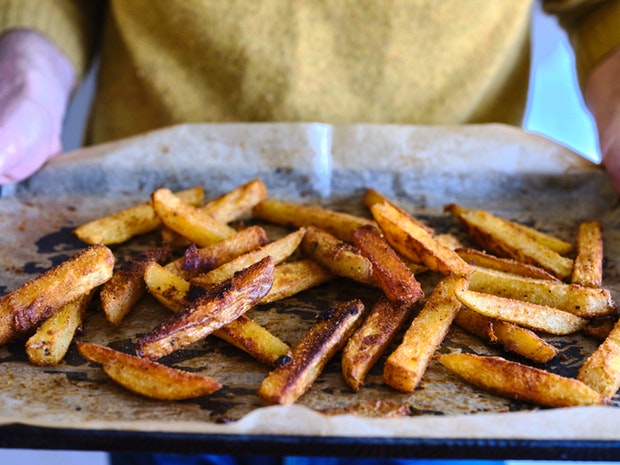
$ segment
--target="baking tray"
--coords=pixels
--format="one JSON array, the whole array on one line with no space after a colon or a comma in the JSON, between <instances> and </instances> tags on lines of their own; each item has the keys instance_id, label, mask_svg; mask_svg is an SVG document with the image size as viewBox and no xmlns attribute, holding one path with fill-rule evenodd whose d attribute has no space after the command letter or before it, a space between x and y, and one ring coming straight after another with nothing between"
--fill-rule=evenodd
<instances>
[{"instance_id":1,"label":"baking tray","mask_svg":"<svg viewBox=\"0 0 620 465\"><path fill-rule=\"evenodd\" d=\"M45 168L0 201L3 234L0 240L4 293L78 252L83 246L70 232L81 223L147 199L158 186L179 189L198 184L204 186L208 199L258 176L265 182L272 197L319 205L366 216L360 194L372 186L439 230L463 236L454 220L442 210L451 201L471 208L482 208L572 240L581 219L601 219L605 233L605 285L616 299L620 288L617 198L602 169L550 140L504 125L418 126L291 124L192 124L172 127L129 139L84 149L55 158ZM615 398L612 407L545 409L496 397L467 385L435 364L431 364L420 388L411 394L396 393L381 383L381 361L370 373L367 386L355 394L342 381L338 357L333 359L308 393L292 406L261 407L255 391L269 369L213 337L164 358L166 364L216 377L225 387L207 398L180 402L153 401L128 393L110 381L97 366L84 362L73 346L60 366L44 368L29 365L21 341L0 348L0 379L5 380L0 403L0 447L18 447L161 452L372 456L456 458L515 458L611 460L619 455L620 419ZM317 313L336 302L357 296L370 305L377 297L376 291L336 280L287 300L252 310L251 317L292 345L311 324ZM137 338L168 315L167 311L147 295L118 330L107 324L95 301L79 338L131 352ZM552 339L562 353L544 368L573 377L584 358L596 348L596 340L579 335ZM456 327L450 333L440 350L465 350L481 353L499 353ZM120 261L157 242L156 233L112 248ZM379 403L388 407L380 414L366 407ZM419 279L431 286L433 276ZM335 409L348 409L348 413L333 414Z\"/></svg>"}]
</instances>

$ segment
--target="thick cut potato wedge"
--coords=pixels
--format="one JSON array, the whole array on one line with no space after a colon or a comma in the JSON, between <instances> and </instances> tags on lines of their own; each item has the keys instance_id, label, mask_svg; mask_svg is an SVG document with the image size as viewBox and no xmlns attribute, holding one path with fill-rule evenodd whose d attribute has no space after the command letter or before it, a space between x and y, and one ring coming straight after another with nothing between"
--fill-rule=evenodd
<instances>
[{"instance_id":1,"label":"thick cut potato wedge","mask_svg":"<svg viewBox=\"0 0 620 465\"><path fill-rule=\"evenodd\" d=\"M496 296L489 294L467 290L459 290L455 296L468 308L489 317L517 324L534 330L543 331L550 334L559 335L571 334L584 328L589 320L577 316L571 313L553 307Z\"/></svg>"},{"instance_id":2,"label":"thick cut potato wedge","mask_svg":"<svg viewBox=\"0 0 620 465\"><path fill-rule=\"evenodd\" d=\"M364 218L315 206L301 204L273 199L266 199L257 205L253 210L253 217L277 224L294 228L299 228L313 226L320 228L346 242L351 242L351 235L354 229L367 224L374 224L371 220Z\"/></svg>"},{"instance_id":3,"label":"thick cut potato wedge","mask_svg":"<svg viewBox=\"0 0 620 465\"><path fill-rule=\"evenodd\" d=\"M262 304L274 302L294 295L305 290L318 286L333 279L334 275L322 266L310 259L301 259L279 264L275 267L273 284L268 294L259 302Z\"/></svg>"},{"instance_id":4,"label":"thick cut potato wedge","mask_svg":"<svg viewBox=\"0 0 620 465\"><path fill-rule=\"evenodd\" d=\"M259 179L254 179L212 200L209 201L201 208L217 222L224 224L240 219L251 213L253 207L267 198L267 189L264 183Z\"/></svg>"},{"instance_id":5,"label":"thick cut potato wedge","mask_svg":"<svg viewBox=\"0 0 620 465\"><path fill-rule=\"evenodd\" d=\"M114 381L125 388L133 392L150 398L162 400L180 400L200 397L209 395L221 388L221 384L211 377L199 375L172 368L159 363L144 359L103 346L90 343L78 342L77 347L82 356L91 362L100 364L105 373Z\"/></svg>"},{"instance_id":6,"label":"thick cut potato wedge","mask_svg":"<svg viewBox=\"0 0 620 465\"><path fill-rule=\"evenodd\" d=\"M586 360L580 369L577 378L592 388L606 397L611 398L620 388L620 323L616 323L611 331L608 335L595 351Z\"/></svg>"},{"instance_id":7,"label":"thick cut potato wedge","mask_svg":"<svg viewBox=\"0 0 620 465\"><path fill-rule=\"evenodd\" d=\"M462 306L455 293L467 287L467 278L452 275L444 278L439 282L430 296L407 330L401 343L387 359L384 367L383 378L387 385L399 391L406 392L412 392L419 384L433 355L445 337L456 315Z\"/></svg>"},{"instance_id":8,"label":"thick cut potato wedge","mask_svg":"<svg viewBox=\"0 0 620 465\"><path fill-rule=\"evenodd\" d=\"M225 224L217 222L206 212L185 202L171 191L165 188L157 189L152 195L151 200L155 213L160 219L164 225L183 237L200 246L206 246L230 236L237 231Z\"/></svg>"},{"instance_id":9,"label":"thick cut potato wedge","mask_svg":"<svg viewBox=\"0 0 620 465\"><path fill-rule=\"evenodd\" d=\"M385 352L387 348L407 321L411 314L412 306L406 303L391 301L385 298L381 298L376 302L371 311L360 327L347 342L342 354L342 373L346 383L356 392L364 385L367 374Z\"/></svg>"},{"instance_id":10,"label":"thick cut potato wedge","mask_svg":"<svg viewBox=\"0 0 620 465\"><path fill-rule=\"evenodd\" d=\"M393 207L398 209L404 214L409 216L413 222L414 222L420 227L426 230L430 235L434 235L434 230L423 222L416 218L408 212L402 208L397 205L374 188L368 188L364 193L362 199L363 203L370 209L374 204L381 203L387 203Z\"/></svg>"},{"instance_id":11,"label":"thick cut potato wedge","mask_svg":"<svg viewBox=\"0 0 620 465\"><path fill-rule=\"evenodd\" d=\"M103 310L107 320L111 324L117 327L121 323L124 317L130 312L146 291L146 286L144 280L144 272L148 264L152 262L163 263L167 262L170 258L171 252L170 248L164 246L150 249L138 254L129 261L115 271L111 279L106 282L103 286L100 293L100 298Z\"/></svg>"},{"instance_id":12,"label":"thick cut potato wedge","mask_svg":"<svg viewBox=\"0 0 620 465\"><path fill-rule=\"evenodd\" d=\"M29 338L26 343L26 353L30 362L35 365L42 366L56 366L63 360L76 333L82 325L84 315L89 304L90 304L93 292L92 291L87 294L64 306L48 319L43 322L34 335Z\"/></svg>"},{"instance_id":13,"label":"thick cut potato wedge","mask_svg":"<svg viewBox=\"0 0 620 465\"><path fill-rule=\"evenodd\" d=\"M577 379L563 377L544 370L509 361L500 357L483 356L461 353L439 354L436 359L444 366L470 383L498 395L549 407L565 407L574 406L605 405L610 402L607 398Z\"/></svg>"},{"instance_id":14,"label":"thick cut potato wedge","mask_svg":"<svg viewBox=\"0 0 620 465\"><path fill-rule=\"evenodd\" d=\"M577 245L577 254L575 259L571 282L585 286L597 288L602 286L603 278L603 260L604 262L602 225L599 221L584 221L579 226L576 243Z\"/></svg>"},{"instance_id":15,"label":"thick cut potato wedge","mask_svg":"<svg viewBox=\"0 0 620 465\"><path fill-rule=\"evenodd\" d=\"M430 269L445 275L452 274L467 276L472 272L472 268L454 251L433 238L426 230L420 227L405 214L386 203L372 205L371 211L386 239L397 252L406 258L417 263L422 263Z\"/></svg>"},{"instance_id":16,"label":"thick cut potato wedge","mask_svg":"<svg viewBox=\"0 0 620 465\"><path fill-rule=\"evenodd\" d=\"M424 297L423 290L414 275L383 237L375 226L369 226L357 228L352 235L354 243L362 255L366 257L372 264L372 277L375 284L382 289L389 300L406 304L411 306Z\"/></svg>"},{"instance_id":17,"label":"thick cut potato wedge","mask_svg":"<svg viewBox=\"0 0 620 465\"><path fill-rule=\"evenodd\" d=\"M107 216L92 221L80 226L74 230L74 234L82 241L89 244L104 244L109 245L122 243L135 236L154 231L161 226L161 221L155 213L150 201L127 208ZM202 187L198 186L182 191L176 192L177 196L190 205L197 206L203 202L204 192Z\"/></svg>"},{"instance_id":18,"label":"thick cut potato wedge","mask_svg":"<svg viewBox=\"0 0 620 465\"><path fill-rule=\"evenodd\" d=\"M504 258L489 254L485 252L470 248L457 248L456 251L459 256L472 265L476 266L505 272L535 279L545 279L549 280L560 281L559 279L545 270L539 267L521 262L513 259Z\"/></svg>"},{"instance_id":19,"label":"thick cut potato wedge","mask_svg":"<svg viewBox=\"0 0 620 465\"><path fill-rule=\"evenodd\" d=\"M269 256L259 262L236 273L229 279L215 286L191 302L188 307L175 314L138 340L136 350L140 357L156 360L194 342L204 338L217 329L230 323L249 310L265 296L273 284L274 264Z\"/></svg>"},{"instance_id":20,"label":"thick cut potato wedge","mask_svg":"<svg viewBox=\"0 0 620 465\"><path fill-rule=\"evenodd\" d=\"M470 277L469 290L483 292L503 297L521 300L541 305L545 305L563 310L584 318L600 317L615 314L616 306L609 291L605 289L588 288L574 284L568 284L546 280L533 279L479 267L474 267L474 272Z\"/></svg>"},{"instance_id":21,"label":"thick cut potato wedge","mask_svg":"<svg viewBox=\"0 0 620 465\"><path fill-rule=\"evenodd\" d=\"M275 404L292 404L308 390L321 373L327 363L344 345L356 328L364 313L364 307L361 301L353 300L329 309L321 314L312 328L307 332L293 349L290 358L283 359L281 364L268 374L259 387L258 396L262 403L266 405Z\"/></svg>"},{"instance_id":22,"label":"thick cut potato wedge","mask_svg":"<svg viewBox=\"0 0 620 465\"><path fill-rule=\"evenodd\" d=\"M514 353L540 364L546 363L553 359L559 352L558 348L543 339L533 331L515 324L488 317L465 307L459 311L454 321L458 326L491 344L500 344L506 351Z\"/></svg>"},{"instance_id":23,"label":"thick cut potato wedge","mask_svg":"<svg viewBox=\"0 0 620 465\"><path fill-rule=\"evenodd\" d=\"M62 307L88 293L111 278L115 262L115 258L111 250L105 245L96 244L88 247L75 256L56 266L39 276L28 281L17 289L4 296L0 300L0 345L24 336L36 328L40 322L48 318Z\"/></svg>"}]
</instances>

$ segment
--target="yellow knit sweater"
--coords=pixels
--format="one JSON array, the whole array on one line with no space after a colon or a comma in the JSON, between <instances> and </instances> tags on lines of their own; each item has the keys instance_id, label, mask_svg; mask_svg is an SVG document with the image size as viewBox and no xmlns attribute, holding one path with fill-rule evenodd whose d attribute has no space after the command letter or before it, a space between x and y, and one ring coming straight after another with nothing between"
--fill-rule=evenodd
<instances>
[{"instance_id":1,"label":"yellow knit sweater","mask_svg":"<svg viewBox=\"0 0 620 465\"><path fill-rule=\"evenodd\" d=\"M100 49L101 59L98 87L92 111L89 142L102 142L181 122L277 121L363 122L433 124L446 124L495 121L519 124L526 99L529 68L529 20L532 0L112 0L99 6L94 0L0 0L0 30L25 26L47 34L72 61L81 76L95 52ZM575 46L580 76L585 76L600 58L620 43L620 1L550 0L544 6L559 15Z\"/></svg>"}]
</instances>

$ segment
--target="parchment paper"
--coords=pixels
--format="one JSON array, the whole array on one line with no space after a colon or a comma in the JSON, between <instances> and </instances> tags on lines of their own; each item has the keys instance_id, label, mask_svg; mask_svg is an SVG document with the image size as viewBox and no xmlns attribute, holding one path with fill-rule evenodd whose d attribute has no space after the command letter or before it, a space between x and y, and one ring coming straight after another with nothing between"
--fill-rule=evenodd
<instances>
[{"instance_id":1,"label":"parchment paper","mask_svg":"<svg viewBox=\"0 0 620 465\"><path fill-rule=\"evenodd\" d=\"M556 143L518 129L496 125L438 127L361 125L336 127L319 124L200 124L177 126L130 139L80 150L54 158L42 171L15 189L15 197L0 199L2 291L7 292L85 247L70 232L81 223L147 199L152 190L162 186L176 189L202 184L209 199L257 176L263 179L273 197L324 205L367 216L359 197L366 187L374 187L439 230L461 234L456 223L441 210L446 203L456 202L468 207L480 207L543 229L572 242L579 219L594 218L604 221L606 259L604 284L617 300L620 289L618 266L618 217L615 194L601 169ZM381 361L369 375L367 385L355 394L343 383L337 356L309 391L294 406L261 408L255 392L269 369L212 336L203 341L164 359L165 364L216 377L225 387L211 396L184 402L154 401L135 395L112 383L98 366L85 363L73 346L60 366L45 368L29 365L22 341L0 348L0 424L18 423L40 426L131 431L371 437L558 439L619 439L620 423L616 398L612 407L547 409L503 399L469 386L434 363L429 367L421 387L411 394L396 393L381 382ZM253 309L250 316L290 344L296 343L318 312L334 302L356 295L369 303L378 296L374 290L336 280L286 301ZM131 352L136 339L169 314L163 307L147 295L117 330L106 323L96 302L89 311L83 332L77 338ZM596 348L597 340L580 335L550 339L562 353L543 368L574 377L584 358ZM406 407L407 415L395 418L319 414L321 410L373 404L379 401ZM506 354L454 328L440 349ZM113 248L120 262L158 240L154 233Z\"/></svg>"}]
</instances>

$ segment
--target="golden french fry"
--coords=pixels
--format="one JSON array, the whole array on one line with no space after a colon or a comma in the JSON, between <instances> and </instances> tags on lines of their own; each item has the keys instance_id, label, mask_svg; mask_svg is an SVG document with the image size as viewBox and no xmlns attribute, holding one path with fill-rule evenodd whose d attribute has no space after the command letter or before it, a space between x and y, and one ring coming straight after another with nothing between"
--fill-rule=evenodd
<instances>
[{"instance_id":1,"label":"golden french fry","mask_svg":"<svg viewBox=\"0 0 620 465\"><path fill-rule=\"evenodd\" d=\"M100 298L103 310L107 320L112 325L117 326L121 323L124 317L132 310L135 305L144 294L146 290L144 279L144 272L148 264L152 262L163 263L169 260L172 251L166 246L162 247L152 248L138 254L114 272L112 278L103 285L100 294Z\"/></svg>"},{"instance_id":2,"label":"golden french fry","mask_svg":"<svg viewBox=\"0 0 620 465\"><path fill-rule=\"evenodd\" d=\"M109 245L122 243L135 236L152 232L160 226L161 222L153 210L152 203L148 201L119 211L112 214L92 221L82 225L74 230L74 234L81 240L89 244L105 244ZM186 190L177 192L176 195L188 204L196 206L202 204L204 192L202 187L197 186Z\"/></svg>"},{"instance_id":3,"label":"golden french fry","mask_svg":"<svg viewBox=\"0 0 620 465\"><path fill-rule=\"evenodd\" d=\"M353 300L336 306L321 314L312 328L307 332L293 349L290 357L282 360L281 364L268 374L259 387L258 396L263 404L292 404L309 389L312 384L321 373L327 363L344 345L353 332L364 313L364 307L361 301Z\"/></svg>"},{"instance_id":4,"label":"golden french fry","mask_svg":"<svg viewBox=\"0 0 620 465\"><path fill-rule=\"evenodd\" d=\"M166 268L172 271L185 279L190 279L200 274L205 273L222 265L246 253L266 245L269 241L265 230L259 226L250 226L222 240L201 248L197 247L193 244L188 247L183 256L167 264Z\"/></svg>"},{"instance_id":5,"label":"golden french fry","mask_svg":"<svg viewBox=\"0 0 620 465\"><path fill-rule=\"evenodd\" d=\"M466 276L472 272L471 267L452 250L436 240L422 228L418 226L406 215L388 204L373 204L371 208L372 214L389 243L399 254L412 261L426 265L429 269L446 275L451 274Z\"/></svg>"},{"instance_id":6,"label":"golden french fry","mask_svg":"<svg viewBox=\"0 0 620 465\"><path fill-rule=\"evenodd\" d=\"M559 279L545 270L539 267L521 262L513 259L499 257L471 248L457 248L456 251L459 256L472 265L485 268L537 279L543 279L559 281Z\"/></svg>"},{"instance_id":7,"label":"golden french fry","mask_svg":"<svg viewBox=\"0 0 620 465\"><path fill-rule=\"evenodd\" d=\"M537 363L546 363L553 359L559 352L557 348L543 339L534 332L528 329L515 324L488 317L465 307L459 311L453 322L467 331L492 344L500 344L506 351L518 354Z\"/></svg>"},{"instance_id":8,"label":"golden french fry","mask_svg":"<svg viewBox=\"0 0 620 465\"><path fill-rule=\"evenodd\" d=\"M213 378L184 371L169 367L159 363L144 359L103 346L91 343L77 342L78 351L88 360L101 365L105 373L114 381L125 388L135 393L151 398L162 400L180 400L200 397L209 395L221 388L221 384Z\"/></svg>"},{"instance_id":9,"label":"golden french fry","mask_svg":"<svg viewBox=\"0 0 620 465\"><path fill-rule=\"evenodd\" d=\"M421 286L413 274L383 237L375 226L368 225L356 229L352 235L353 242L363 256L367 258L372 264L372 278L376 285L381 288L389 300L406 303L410 306L424 297Z\"/></svg>"},{"instance_id":10,"label":"golden french fry","mask_svg":"<svg viewBox=\"0 0 620 465\"><path fill-rule=\"evenodd\" d=\"M245 313L257 303L267 294L273 283L274 267L273 261L269 256L262 260L236 273L229 279L224 281L210 289L206 293L191 301L188 307L170 317L138 340L136 350L137 354L142 357L156 360L194 342L204 338L217 329L229 323Z\"/></svg>"},{"instance_id":11,"label":"golden french fry","mask_svg":"<svg viewBox=\"0 0 620 465\"><path fill-rule=\"evenodd\" d=\"M234 234L236 231L227 225L216 221L206 212L185 202L171 191L165 188L162 188L155 191L151 197L153 208L156 214L165 226L200 246L205 246L221 240Z\"/></svg>"},{"instance_id":12,"label":"golden french fry","mask_svg":"<svg viewBox=\"0 0 620 465\"><path fill-rule=\"evenodd\" d=\"M75 256L56 266L39 276L28 281L20 287L4 296L0 300L0 345L24 336L31 331L42 321L48 318L60 308L82 296L111 278L115 260L113 253L106 245L96 244L88 247Z\"/></svg>"},{"instance_id":13,"label":"golden french fry","mask_svg":"<svg viewBox=\"0 0 620 465\"><path fill-rule=\"evenodd\" d=\"M440 354L436 359L448 369L472 384L498 395L549 407L559 407L601 405L609 404L609 400L605 397L579 380L565 377L540 369L507 360L500 357L475 355L462 353Z\"/></svg>"},{"instance_id":14,"label":"golden french fry","mask_svg":"<svg viewBox=\"0 0 620 465\"><path fill-rule=\"evenodd\" d=\"M508 298L500 297L489 294L467 290L457 291L457 298L468 308L486 316L520 325L534 330L543 331L550 334L559 335L571 334L584 328L588 321L571 313L552 307Z\"/></svg>"},{"instance_id":15,"label":"golden french fry","mask_svg":"<svg viewBox=\"0 0 620 465\"><path fill-rule=\"evenodd\" d=\"M374 204L379 203L388 203L393 207L398 209L404 214L409 216L411 220L417 224L420 227L426 230L430 235L434 235L434 230L423 222L416 218L408 212L402 208L398 206L393 202L373 188L369 188L365 190L362 199L363 203L370 209Z\"/></svg>"},{"instance_id":16,"label":"golden french fry","mask_svg":"<svg viewBox=\"0 0 620 465\"><path fill-rule=\"evenodd\" d=\"M251 212L253 207L267 198L267 189L263 182L259 179L254 179L246 183L237 187L213 200L208 201L201 209L208 214L217 222L224 224L240 219L245 215Z\"/></svg>"},{"instance_id":17,"label":"golden french fry","mask_svg":"<svg viewBox=\"0 0 620 465\"><path fill-rule=\"evenodd\" d=\"M30 362L39 366L54 366L59 364L66 354L75 334L81 326L85 312L91 300L93 292L92 291L67 304L61 308L49 318L42 323L34 334L26 341L26 353Z\"/></svg>"},{"instance_id":18,"label":"golden french fry","mask_svg":"<svg viewBox=\"0 0 620 465\"><path fill-rule=\"evenodd\" d=\"M598 221L584 221L579 226L576 243L577 245L577 254L575 259L571 282L588 287L592 287L596 288L601 287L603 279L603 262L604 258L603 249L603 241L602 224Z\"/></svg>"},{"instance_id":19,"label":"golden french fry","mask_svg":"<svg viewBox=\"0 0 620 465\"><path fill-rule=\"evenodd\" d=\"M381 298L376 302L371 311L360 327L348 340L342 354L342 373L346 383L356 392L364 385L366 375L384 353L386 349L411 314L412 306L407 303L389 301L385 298Z\"/></svg>"},{"instance_id":20,"label":"golden french fry","mask_svg":"<svg viewBox=\"0 0 620 465\"><path fill-rule=\"evenodd\" d=\"M604 396L611 398L620 388L620 323L616 323L609 334L599 346L585 361L579 371L577 378Z\"/></svg>"},{"instance_id":21,"label":"golden french fry","mask_svg":"<svg viewBox=\"0 0 620 465\"><path fill-rule=\"evenodd\" d=\"M194 284L206 287L210 287L223 281L230 278L234 273L243 269L269 256L276 265L288 259L297 249L303 238L306 230L302 228L281 238L271 242L258 249L246 253L206 273L194 277L191 281Z\"/></svg>"},{"instance_id":22,"label":"golden french fry","mask_svg":"<svg viewBox=\"0 0 620 465\"><path fill-rule=\"evenodd\" d=\"M306 233L300 245L304 254L331 271L338 276L346 277L365 284L372 284L372 265L368 259L360 254L352 245L321 229L313 226L306 227Z\"/></svg>"},{"instance_id":23,"label":"golden french fry","mask_svg":"<svg viewBox=\"0 0 620 465\"><path fill-rule=\"evenodd\" d=\"M467 278L451 275L444 278L439 282L419 313L414 319L404 336L402 343L390 354L385 363L383 375L384 382L391 387L402 392L412 392L420 382L433 355L445 337L456 315L462 306L456 296L457 291L467 288Z\"/></svg>"},{"instance_id":24,"label":"golden french fry","mask_svg":"<svg viewBox=\"0 0 620 465\"><path fill-rule=\"evenodd\" d=\"M590 318L606 316L615 313L616 305L607 289L589 288L573 284L568 284L546 280L534 279L474 266L474 272L470 277L469 289L471 290L548 306L557 308L566 311L583 318Z\"/></svg>"},{"instance_id":25,"label":"golden french fry","mask_svg":"<svg viewBox=\"0 0 620 465\"><path fill-rule=\"evenodd\" d=\"M262 304L278 301L324 283L334 278L333 274L317 263L310 259L301 259L293 261L281 263L275 267L273 284L268 294L259 302Z\"/></svg>"},{"instance_id":26,"label":"golden french fry","mask_svg":"<svg viewBox=\"0 0 620 465\"><path fill-rule=\"evenodd\" d=\"M266 199L258 204L253 210L253 217L277 224L294 228L299 228L313 226L320 228L326 231L344 241L351 242L351 234L355 228L368 224L374 224L371 220L364 218L315 206L301 204L273 199Z\"/></svg>"}]
</instances>

